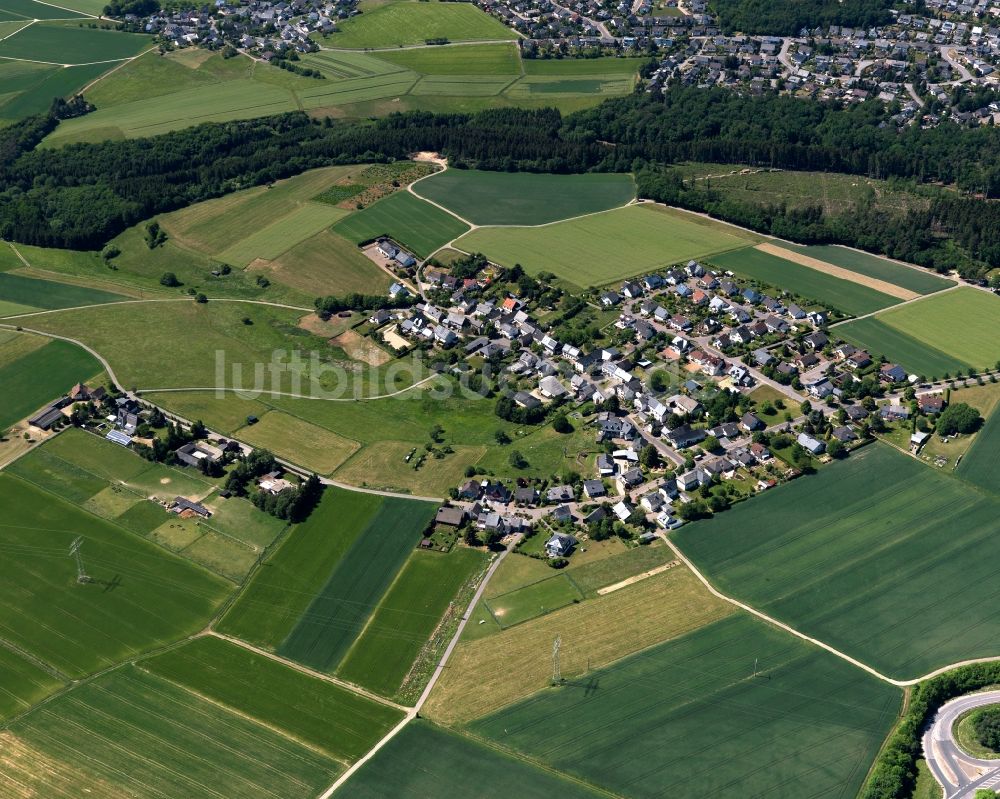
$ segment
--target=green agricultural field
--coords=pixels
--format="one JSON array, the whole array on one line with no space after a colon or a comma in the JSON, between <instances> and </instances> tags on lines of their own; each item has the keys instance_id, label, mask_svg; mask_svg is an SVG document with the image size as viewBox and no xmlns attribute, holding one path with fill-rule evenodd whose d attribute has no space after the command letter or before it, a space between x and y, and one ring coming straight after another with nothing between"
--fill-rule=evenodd
<instances>
[{"instance_id":1,"label":"green agricultural field","mask_svg":"<svg viewBox=\"0 0 1000 799\"><path fill-rule=\"evenodd\" d=\"M956 469L956 473L968 481L1000 496L1000 412L994 410L987 419L985 425L977 435L972 445Z\"/></svg>"},{"instance_id":2,"label":"green agricultural field","mask_svg":"<svg viewBox=\"0 0 1000 799\"><path fill-rule=\"evenodd\" d=\"M50 23L38 23L26 27L14 35L0 41L0 57L15 59L42 60L63 66L89 64L93 62L106 62L133 57L152 44L151 37L115 31L80 27L76 24Z\"/></svg>"},{"instance_id":3,"label":"green agricultural field","mask_svg":"<svg viewBox=\"0 0 1000 799\"><path fill-rule=\"evenodd\" d=\"M710 258L713 264L737 274L795 294L807 301L813 301L836 308L847 314L858 316L871 313L898 303L898 299L860 284L841 279L753 248L746 248Z\"/></svg>"},{"instance_id":4,"label":"green agricultural field","mask_svg":"<svg viewBox=\"0 0 1000 799\"><path fill-rule=\"evenodd\" d=\"M504 629L548 613L583 599L583 594L569 575L562 573L520 588L512 592L491 598L485 604L498 623Z\"/></svg>"},{"instance_id":5,"label":"green agricultural field","mask_svg":"<svg viewBox=\"0 0 1000 799\"><path fill-rule=\"evenodd\" d=\"M135 536L11 475L0 474L0 499L5 510L0 526L0 537L9 567L9 577L0 588L0 636L69 676L79 677L202 628L229 591L227 583ZM82 536L85 562L92 584L77 584L75 563L66 555L72 540Z\"/></svg>"},{"instance_id":6,"label":"green agricultural field","mask_svg":"<svg viewBox=\"0 0 1000 799\"><path fill-rule=\"evenodd\" d=\"M358 212L352 214L335 225L334 230L343 237L358 244L387 235L411 250L420 258L425 258L433 252L469 230L468 226L454 217L408 192L400 191Z\"/></svg>"},{"instance_id":7,"label":"green agricultural field","mask_svg":"<svg viewBox=\"0 0 1000 799\"><path fill-rule=\"evenodd\" d=\"M59 689L64 683L52 674L0 643L0 721L4 721L27 710Z\"/></svg>"},{"instance_id":8,"label":"green agricultural field","mask_svg":"<svg viewBox=\"0 0 1000 799\"><path fill-rule=\"evenodd\" d=\"M103 12L104 7L108 4L102 0L59 0L60 11L64 9L71 9L80 13L96 16L100 16ZM60 14L60 16L65 16L65 14Z\"/></svg>"},{"instance_id":9,"label":"green agricultural field","mask_svg":"<svg viewBox=\"0 0 1000 799\"><path fill-rule=\"evenodd\" d=\"M953 282L924 269L906 266L900 263L846 247L834 246L804 246L781 242L780 246L864 275L888 282L921 294L929 294L954 286Z\"/></svg>"},{"instance_id":10,"label":"green agricultural field","mask_svg":"<svg viewBox=\"0 0 1000 799\"><path fill-rule=\"evenodd\" d=\"M355 363L338 347L298 326L302 311L236 302L210 302L203 305L182 298L174 302L136 303L50 313L32 317L32 328L63 335L76 336L107 358L118 377L126 386L144 389L179 387L184 388L216 388L217 366L222 368L228 386L269 391L293 387L292 372L302 377L300 393L307 393L312 385L331 388L337 379L331 370L313 375L309 372L311 355L314 351L328 368L337 365L352 369ZM283 371L275 384L267 371L262 385L255 385L255 370L272 363L273 357L290 364L291 352L300 353L303 365Z\"/></svg>"},{"instance_id":11,"label":"green agricultural field","mask_svg":"<svg viewBox=\"0 0 1000 799\"><path fill-rule=\"evenodd\" d=\"M80 286L26 277L5 272L0 274L0 302L10 302L37 309L59 309L79 306L109 303L127 299L121 295Z\"/></svg>"},{"instance_id":12,"label":"green agricultural field","mask_svg":"<svg viewBox=\"0 0 1000 799\"><path fill-rule=\"evenodd\" d=\"M854 796L900 708L901 692L828 653L741 613L535 696L473 724L472 730L510 748L619 794L634 797L720 797L736 787L748 795L793 799L823 795Z\"/></svg>"},{"instance_id":13,"label":"green agricultural field","mask_svg":"<svg viewBox=\"0 0 1000 799\"><path fill-rule=\"evenodd\" d=\"M877 315L836 326L835 330L837 334L852 343L869 351L874 357L885 356L889 361L901 364L910 373L921 374L928 378L940 378L945 374L956 374L967 369L969 364L935 347L920 341L882 321Z\"/></svg>"},{"instance_id":14,"label":"green agricultural field","mask_svg":"<svg viewBox=\"0 0 1000 799\"><path fill-rule=\"evenodd\" d=\"M71 97L115 65L104 63L65 67L37 64L30 64L30 73L22 69L28 62L8 61L0 63L0 90L9 89L13 81L19 85L12 93L0 92L0 120L8 122L16 121L28 116L45 112L49 109L53 97ZM9 76L16 71L19 76L12 81Z\"/></svg>"},{"instance_id":15,"label":"green agricultural field","mask_svg":"<svg viewBox=\"0 0 1000 799\"><path fill-rule=\"evenodd\" d=\"M521 68L517 48L512 44L484 44L450 47L421 48L379 52L377 58L425 75L467 76L476 75L501 76L521 76Z\"/></svg>"},{"instance_id":16,"label":"green agricultural field","mask_svg":"<svg viewBox=\"0 0 1000 799\"><path fill-rule=\"evenodd\" d=\"M881 443L862 449L843 462L744 503L707 521L684 527L674 535L679 546L721 590L746 602L894 677L910 678L967 658L997 655L1000 620L989 610L1000 547L1000 501L970 488L963 481L937 472Z\"/></svg>"},{"instance_id":17,"label":"green agricultural field","mask_svg":"<svg viewBox=\"0 0 1000 799\"><path fill-rule=\"evenodd\" d=\"M945 371L972 367L977 369L992 368L1000 359L1000 338L995 334L1000 327L1000 298L990 293L970 287L964 286L878 314L873 320L866 319L836 327L837 334L905 366L908 370L929 376L942 376ZM926 348L927 356L920 355Z\"/></svg>"},{"instance_id":18,"label":"green agricultural field","mask_svg":"<svg viewBox=\"0 0 1000 799\"><path fill-rule=\"evenodd\" d=\"M458 548L447 554L419 551L413 553L338 669L339 676L385 696L393 696L401 687L416 659L445 614L459 589L482 569L487 559L480 551Z\"/></svg>"},{"instance_id":19,"label":"green agricultural field","mask_svg":"<svg viewBox=\"0 0 1000 799\"><path fill-rule=\"evenodd\" d=\"M279 219L218 254L218 258L224 262L240 266L246 266L256 259L274 260L297 244L315 235L346 215L347 211L321 203L310 203Z\"/></svg>"},{"instance_id":20,"label":"green agricultural field","mask_svg":"<svg viewBox=\"0 0 1000 799\"><path fill-rule=\"evenodd\" d=\"M75 383L88 380L102 371L101 366L93 356L75 345L61 341L51 341L43 346L0 366L0 384L4 387L5 399L0 410L0 431L5 429L16 422L29 416L48 402L57 399L70 389Z\"/></svg>"},{"instance_id":21,"label":"green agricultural field","mask_svg":"<svg viewBox=\"0 0 1000 799\"><path fill-rule=\"evenodd\" d=\"M184 688L127 665L45 703L12 725L5 734L5 776L34 796L56 796L74 793L117 799L138 796L175 797L264 797L317 796L344 769L341 763L273 729L210 702Z\"/></svg>"},{"instance_id":22,"label":"green agricultural field","mask_svg":"<svg viewBox=\"0 0 1000 799\"><path fill-rule=\"evenodd\" d=\"M378 6L339 24L339 30L323 43L337 48L354 49L390 47L412 44L423 44L426 40L443 38L453 42L488 40L515 40L517 34L473 5L435 2L421 4L405 0Z\"/></svg>"},{"instance_id":23,"label":"green agricultural field","mask_svg":"<svg viewBox=\"0 0 1000 799\"><path fill-rule=\"evenodd\" d=\"M316 429L314 425L284 413L272 411L263 415L257 423L243 428L239 433L240 439L257 447L275 451L287 446L295 451L294 463L323 475L329 475L360 447L356 442L329 431Z\"/></svg>"},{"instance_id":24,"label":"green agricultural field","mask_svg":"<svg viewBox=\"0 0 1000 799\"><path fill-rule=\"evenodd\" d=\"M258 550L268 547L287 526L287 522L257 509L249 499L236 497L222 498L214 494L205 502L213 514L210 520L210 526L233 538L240 540Z\"/></svg>"},{"instance_id":25,"label":"green agricultural field","mask_svg":"<svg viewBox=\"0 0 1000 799\"><path fill-rule=\"evenodd\" d=\"M422 180L413 188L416 193L448 208L459 216L477 225L536 225L619 207L635 199L635 186L630 174L591 174L569 175L493 172L451 169Z\"/></svg>"},{"instance_id":26,"label":"green agricultural field","mask_svg":"<svg viewBox=\"0 0 1000 799\"><path fill-rule=\"evenodd\" d=\"M742 232L689 214L653 205L640 205L535 228L486 228L473 231L456 242L456 246L466 251L478 251L506 265L521 264L530 272L549 271L571 284L583 287L602 285L693 258L702 258L746 245L747 237Z\"/></svg>"},{"instance_id":27,"label":"green agricultural field","mask_svg":"<svg viewBox=\"0 0 1000 799\"><path fill-rule=\"evenodd\" d=\"M221 631L272 649L276 649L292 630L308 608L313 598L325 585L331 572L342 559L375 514L380 504L379 496L350 492L328 487L320 504L305 522L293 528L275 551L254 575L246 588L218 625Z\"/></svg>"},{"instance_id":28,"label":"green agricultural field","mask_svg":"<svg viewBox=\"0 0 1000 799\"><path fill-rule=\"evenodd\" d=\"M347 799L383 799L387 797L477 797L481 799L507 799L513 795L521 799L596 799L602 794L574 781L456 733L446 731L425 721L418 720L410 723L381 749L372 761L359 770L337 793Z\"/></svg>"},{"instance_id":29,"label":"green agricultural field","mask_svg":"<svg viewBox=\"0 0 1000 799\"><path fill-rule=\"evenodd\" d=\"M522 62L525 74L532 76L569 77L588 75L635 75L643 65L647 63L647 59L639 58L600 57L579 59L574 58L552 59L524 59Z\"/></svg>"},{"instance_id":30,"label":"green agricultural field","mask_svg":"<svg viewBox=\"0 0 1000 799\"><path fill-rule=\"evenodd\" d=\"M27 0L4 0L3 6L0 10L0 20L10 20L14 21L39 19L43 20L56 19L81 18L83 15L70 10L73 5L73 0L64 8L60 8L55 5Z\"/></svg>"},{"instance_id":31,"label":"green agricultural field","mask_svg":"<svg viewBox=\"0 0 1000 799\"><path fill-rule=\"evenodd\" d=\"M389 275L361 253L355 245L330 230L325 230L299 243L268 264L255 265L253 272L264 274L271 279L310 295L317 296L334 295L341 296L353 293L377 295L386 293L392 281Z\"/></svg>"},{"instance_id":32,"label":"green agricultural field","mask_svg":"<svg viewBox=\"0 0 1000 799\"><path fill-rule=\"evenodd\" d=\"M400 711L349 691L334 684L317 679L277 661L216 637L205 636L141 663L141 668L305 743L320 748L328 755L342 762L352 762L369 750L403 716Z\"/></svg>"},{"instance_id":33,"label":"green agricultural field","mask_svg":"<svg viewBox=\"0 0 1000 799\"><path fill-rule=\"evenodd\" d=\"M321 671L333 671L343 659L373 613L434 515L436 508L434 504L382 497L373 514L368 518L349 549L344 553L278 649L279 654Z\"/></svg>"}]
</instances>

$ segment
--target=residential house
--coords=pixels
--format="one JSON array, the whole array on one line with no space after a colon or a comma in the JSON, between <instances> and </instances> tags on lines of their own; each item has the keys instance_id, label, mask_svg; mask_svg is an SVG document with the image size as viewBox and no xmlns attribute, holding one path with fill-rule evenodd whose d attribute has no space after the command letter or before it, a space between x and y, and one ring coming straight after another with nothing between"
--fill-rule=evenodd
<instances>
[{"instance_id":1,"label":"residential house","mask_svg":"<svg viewBox=\"0 0 1000 799\"><path fill-rule=\"evenodd\" d=\"M797 438L797 442L812 455L819 455L825 451L825 444L813 437L805 433L800 433Z\"/></svg>"},{"instance_id":2,"label":"residential house","mask_svg":"<svg viewBox=\"0 0 1000 799\"><path fill-rule=\"evenodd\" d=\"M574 536L561 533L555 533L546 541L545 548L546 555L550 558L554 558L565 557L570 554L577 543L577 539Z\"/></svg>"}]
</instances>

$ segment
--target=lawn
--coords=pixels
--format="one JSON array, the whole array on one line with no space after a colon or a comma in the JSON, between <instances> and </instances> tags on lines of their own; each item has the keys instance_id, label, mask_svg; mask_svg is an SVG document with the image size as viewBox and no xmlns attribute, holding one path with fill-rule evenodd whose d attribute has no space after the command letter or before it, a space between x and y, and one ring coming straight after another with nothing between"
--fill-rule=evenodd
<instances>
[{"instance_id":1,"label":"lawn","mask_svg":"<svg viewBox=\"0 0 1000 799\"><path fill-rule=\"evenodd\" d=\"M438 249L467 231L469 227L449 214L405 191L400 191L346 218L334 225L334 231L345 238L358 244L387 235L411 250L420 258L425 258Z\"/></svg>"},{"instance_id":2,"label":"lawn","mask_svg":"<svg viewBox=\"0 0 1000 799\"><path fill-rule=\"evenodd\" d=\"M906 266L889 259L840 246L804 246L781 242L781 246L860 274L888 282L921 294L930 294L954 286L952 281L941 277L926 269Z\"/></svg>"},{"instance_id":3,"label":"lawn","mask_svg":"<svg viewBox=\"0 0 1000 799\"><path fill-rule=\"evenodd\" d=\"M556 768L631 798L723 796L735 788L747 795L794 799L824 795L854 796L898 712L902 693L834 656L741 613L534 696L471 725L474 731Z\"/></svg>"},{"instance_id":4,"label":"lawn","mask_svg":"<svg viewBox=\"0 0 1000 799\"><path fill-rule=\"evenodd\" d=\"M85 287L21 276L5 272L0 274L0 301L20 304L40 309L59 309L87 305L110 303L126 299L123 295Z\"/></svg>"},{"instance_id":5,"label":"lawn","mask_svg":"<svg viewBox=\"0 0 1000 799\"><path fill-rule=\"evenodd\" d=\"M0 721L4 721L27 710L62 687L64 683L47 671L11 650L0 644Z\"/></svg>"},{"instance_id":6,"label":"lawn","mask_svg":"<svg viewBox=\"0 0 1000 799\"><path fill-rule=\"evenodd\" d=\"M436 504L382 497L351 545L335 565L278 649L279 654L320 671L334 672L362 631L436 512Z\"/></svg>"},{"instance_id":7,"label":"lawn","mask_svg":"<svg viewBox=\"0 0 1000 799\"><path fill-rule=\"evenodd\" d=\"M635 198L635 186L631 176L624 174L590 174L568 175L496 172L450 169L420 181L413 189L421 196L445 206L463 218L477 225L536 225L619 207Z\"/></svg>"},{"instance_id":8,"label":"lawn","mask_svg":"<svg viewBox=\"0 0 1000 799\"><path fill-rule=\"evenodd\" d=\"M485 604L500 626L505 629L582 600L583 594L570 577L563 572L545 579L520 588L512 592L491 598Z\"/></svg>"},{"instance_id":9,"label":"lawn","mask_svg":"<svg viewBox=\"0 0 1000 799\"><path fill-rule=\"evenodd\" d=\"M355 245L330 230L323 231L297 244L269 263L255 265L253 271L262 273L271 279L313 296L335 295L340 296L353 293L380 295L386 293L392 281L389 275L361 253Z\"/></svg>"},{"instance_id":10,"label":"lawn","mask_svg":"<svg viewBox=\"0 0 1000 799\"><path fill-rule=\"evenodd\" d=\"M127 665L42 705L10 727L5 743L5 776L33 796L52 796L73 794L114 799L139 796L162 797L264 797L317 796L343 769L343 764L269 727L208 701L184 688Z\"/></svg>"},{"instance_id":11,"label":"lawn","mask_svg":"<svg viewBox=\"0 0 1000 799\"><path fill-rule=\"evenodd\" d=\"M794 294L807 303L816 302L854 316L864 315L898 303L898 299L860 284L850 282L752 248L747 248L711 258L712 263L737 274Z\"/></svg>"},{"instance_id":12,"label":"lawn","mask_svg":"<svg viewBox=\"0 0 1000 799\"><path fill-rule=\"evenodd\" d=\"M519 799L597 799L601 794L573 781L454 732L448 732L421 719L410 723L381 749L372 762L360 769L336 794L347 799L384 799L388 797L476 797L480 799L507 799L515 795Z\"/></svg>"},{"instance_id":13,"label":"lawn","mask_svg":"<svg viewBox=\"0 0 1000 799\"><path fill-rule=\"evenodd\" d=\"M13 36L0 41L0 57L8 58L46 61L62 65L79 65L131 58L154 43L151 37L122 32L83 27L74 24L52 23L37 23L24 28Z\"/></svg>"},{"instance_id":14,"label":"lawn","mask_svg":"<svg viewBox=\"0 0 1000 799\"><path fill-rule=\"evenodd\" d=\"M866 348L874 355L884 355L891 361L900 363L910 371L930 377L941 377L947 372L954 375L958 370L992 368L1000 358L1000 339L994 334L1000 323L1000 298L972 287L961 287L884 312L870 318L851 322L836 328L837 333L853 343Z\"/></svg>"},{"instance_id":15,"label":"lawn","mask_svg":"<svg viewBox=\"0 0 1000 799\"><path fill-rule=\"evenodd\" d=\"M482 44L450 47L421 48L382 52L378 53L378 59L426 75L465 76L477 75L500 76L521 76L521 66L516 46L512 44Z\"/></svg>"},{"instance_id":16,"label":"lawn","mask_svg":"<svg viewBox=\"0 0 1000 799\"><path fill-rule=\"evenodd\" d=\"M8 563L8 578L0 588L0 636L71 677L80 677L202 628L228 593L228 583L183 560L14 476L1 474L0 495L5 512L0 525L0 538ZM93 583L77 584L75 563L67 554L72 540L82 536L84 564Z\"/></svg>"},{"instance_id":17,"label":"lawn","mask_svg":"<svg viewBox=\"0 0 1000 799\"><path fill-rule=\"evenodd\" d=\"M685 213L651 205L640 205L536 228L488 228L476 230L462 237L455 245L466 251L479 251L505 265L519 263L531 272L549 271L572 284L583 287L602 285L693 258L701 258L745 245L747 239L739 231Z\"/></svg>"},{"instance_id":18,"label":"lawn","mask_svg":"<svg viewBox=\"0 0 1000 799\"><path fill-rule=\"evenodd\" d=\"M342 762L352 762L369 750L403 716L400 711L349 691L335 684L317 679L277 661L214 636L204 636L141 663L141 668L236 712L305 743L320 748L328 755Z\"/></svg>"},{"instance_id":19,"label":"lawn","mask_svg":"<svg viewBox=\"0 0 1000 799\"><path fill-rule=\"evenodd\" d=\"M399 691L417 658L451 605L459 589L481 571L486 561L486 556L478 550L457 548L448 554L426 551L414 551L338 669L338 676L382 695L392 697ZM453 608L453 613L463 613L466 608Z\"/></svg>"},{"instance_id":20,"label":"lawn","mask_svg":"<svg viewBox=\"0 0 1000 799\"><path fill-rule=\"evenodd\" d=\"M75 345L62 341L51 341L45 345L0 366L0 386L4 387L5 400L0 408L0 430L4 430L14 423L32 414L46 403L57 399L79 382L88 380L101 372L101 366L93 356Z\"/></svg>"},{"instance_id":21,"label":"lawn","mask_svg":"<svg viewBox=\"0 0 1000 799\"><path fill-rule=\"evenodd\" d=\"M480 602L425 708L425 715L452 724L471 720L528 697L548 685L552 671L550 654L554 638L561 638L561 670L564 677L576 680L594 668L603 667L631 654L702 627L733 612L732 606L710 595L689 570L677 567L606 595L569 606L508 629L483 636L482 629L496 623Z\"/></svg>"},{"instance_id":22,"label":"lawn","mask_svg":"<svg viewBox=\"0 0 1000 799\"><path fill-rule=\"evenodd\" d=\"M284 529L287 523L257 509L249 499L234 497L224 498L214 495L205 501L213 514L210 521L211 527L242 541L256 548L264 548L270 545Z\"/></svg>"},{"instance_id":23,"label":"lawn","mask_svg":"<svg viewBox=\"0 0 1000 799\"><path fill-rule=\"evenodd\" d=\"M858 451L847 461L822 470L818 475L797 481L675 533L678 545L720 589L894 677L913 678L944 665L969 658L999 655L1000 619L990 610L1000 555L1000 501L969 489L965 482L941 473L881 443Z\"/></svg>"},{"instance_id":24,"label":"lawn","mask_svg":"<svg viewBox=\"0 0 1000 799\"><path fill-rule=\"evenodd\" d=\"M466 467L479 464L488 450L485 446L472 446L457 444L449 444L454 451L439 459L429 455L416 469L417 457L406 460L415 447L422 448L424 442L410 441L374 441L365 445L334 472L336 478L351 485L423 496L446 496L449 489L464 481ZM359 435L368 435L369 431L359 431ZM396 406L385 407L394 410ZM325 435L324 430L317 435Z\"/></svg>"},{"instance_id":25,"label":"lawn","mask_svg":"<svg viewBox=\"0 0 1000 799\"><path fill-rule=\"evenodd\" d=\"M326 40L326 44L338 48L355 49L389 47L412 44L421 44L430 39L447 39L454 42L488 40L515 40L517 34L473 5L441 2L420 3L404 0L376 7L339 24L339 30Z\"/></svg>"},{"instance_id":26,"label":"lawn","mask_svg":"<svg viewBox=\"0 0 1000 799\"><path fill-rule=\"evenodd\" d=\"M359 446L356 442L326 430L318 430L315 426L293 416L277 411L270 411L262 416L258 423L239 430L239 437L254 446L274 451L279 450L294 452L293 460L298 465L324 475L330 474L356 451Z\"/></svg>"}]
</instances>

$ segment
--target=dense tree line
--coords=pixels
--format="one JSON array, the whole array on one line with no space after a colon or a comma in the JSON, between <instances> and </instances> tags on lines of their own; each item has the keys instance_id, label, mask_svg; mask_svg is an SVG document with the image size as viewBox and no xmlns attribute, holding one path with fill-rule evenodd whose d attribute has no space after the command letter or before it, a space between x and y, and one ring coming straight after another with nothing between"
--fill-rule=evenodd
<instances>
[{"instance_id":1,"label":"dense tree line","mask_svg":"<svg viewBox=\"0 0 1000 799\"><path fill-rule=\"evenodd\" d=\"M720 24L727 33L738 31L749 34L797 35L802 28L826 27L832 25L866 28L886 23L890 20L888 10L894 4L889 0L714 0L713 5L719 17Z\"/></svg>"},{"instance_id":2,"label":"dense tree line","mask_svg":"<svg viewBox=\"0 0 1000 799\"><path fill-rule=\"evenodd\" d=\"M977 198L1000 196L1000 131L988 126L969 130L948 124L928 130L884 124L893 109L874 102L848 108L776 95L746 98L730 91L674 88L661 95L640 94L610 101L564 118L555 110L494 109L472 114L405 113L375 121L321 124L300 113L243 121L207 124L155 137L39 150L35 146L59 124L55 112L24 120L0 132L0 237L46 246L96 249L129 226L154 215L246 187L263 184L328 164L390 161L424 149L445 153L456 167L538 172L640 171L640 194L716 215L739 224L802 241L839 241L941 269L956 267L974 275L983 263L1000 266L1000 207ZM926 209L898 213L863 204L831 220L820 210L734 203L702 187L687 187L661 165L687 160L770 166L787 169L828 171L956 185L962 192L939 192Z\"/></svg>"},{"instance_id":3,"label":"dense tree line","mask_svg":"<svg viewBox=\"0 0 1000 799\"><path fill-rule=\"evenodd\" d=\"M922 735L937 709L950 699L1000 682L1000 662L990 662L961 667L919 684L914 688L906 712L880 753L861 795L862 799L906 799L912 795L916 782L916 760L922 756Z\"/></svg>"}]
</instances>

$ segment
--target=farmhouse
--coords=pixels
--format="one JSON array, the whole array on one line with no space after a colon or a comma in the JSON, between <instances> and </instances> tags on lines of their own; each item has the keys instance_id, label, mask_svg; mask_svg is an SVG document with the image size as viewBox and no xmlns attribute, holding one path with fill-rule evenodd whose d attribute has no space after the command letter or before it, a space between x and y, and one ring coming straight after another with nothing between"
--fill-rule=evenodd
<instances>
[{"instance_id":1,"label":"farmhouse","mask_svg":"<svg viewBox=\"0 0 1000 799\"><path fill-rule=\"evenodd\" d=\"M199 468L202 463L211 464L218 462L223 456L222 450L204 442L192 442L182 446L175 451L175 455L179 461L187 465Z\"/></svg>"},{"instance_id":2,"label":"farmhouse","mask_svg":"<svg viewBox=\"0 0 1000 799\"><path fill-rule=\"evenodd\" d=\"M466 512L463 508L455 507L441 507L437 512L434 523L452 527L459 527L464 523L466 516Z\"/></svg>"},{"instance_id":3,"label":"farmhouse","mask_svg":"<svg viewBox=\"0 0 1000 799\"><path fill-rule=\"evenodd\" d=\"M171 512L181 516L188 517L194 515L204 518L209 518L212 514L210 510L199 503L191 501L184 497L177 496L170 505L169 509Z\"/></svg>"}]
</instances>

